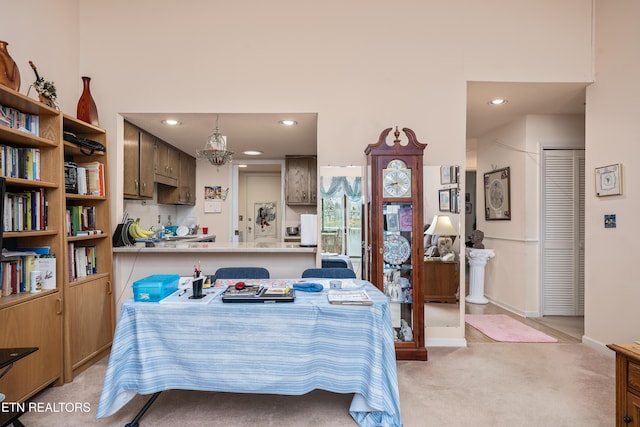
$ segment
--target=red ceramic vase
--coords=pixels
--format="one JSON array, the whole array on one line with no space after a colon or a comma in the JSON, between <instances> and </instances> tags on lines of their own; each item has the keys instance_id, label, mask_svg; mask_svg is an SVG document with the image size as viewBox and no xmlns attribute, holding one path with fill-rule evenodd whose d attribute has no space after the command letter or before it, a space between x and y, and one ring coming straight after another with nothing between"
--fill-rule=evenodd
<instances>
[{"instance_id":1,"label":"red ceramic vase","mask_svg":"<svg viewBox=\"0 0 640 427\"><path fill-rule=\"evenodd\" d=\"M90 91L90 85L91 77L82 76L83 84L83 91L77 105L77 117L78 119L95 126L99 126L98 114L96 105Z\"/></svg>"},{"instance_id":2,"label":"red ceramic vase","mask_svg":"<svg viewBox=\"0 0 640 427\"><path fill-rule=\"evenodd\" d=\"M19 70L15 62L10 55L7 49L7 42L3 41L0 41L0 84L1 84L14 90L19 91L21 82Z\"/></svg>"}]
</instances>

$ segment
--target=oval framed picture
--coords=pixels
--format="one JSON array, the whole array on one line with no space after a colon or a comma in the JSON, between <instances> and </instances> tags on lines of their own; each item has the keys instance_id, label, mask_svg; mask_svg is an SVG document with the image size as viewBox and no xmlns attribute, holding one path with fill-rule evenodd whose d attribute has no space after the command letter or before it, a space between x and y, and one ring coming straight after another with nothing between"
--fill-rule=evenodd
<instances>
[{"instance_id":1,"label":"oval framed picture","mask_svg":"<svg viewBox=\"0 0 640 427\"><path fill-rule=\"evenodd\" d=\"M484 174L485 208L485 220L511 220L510 199L510 167L505 167Z\"/></svg>"}]
</instances>

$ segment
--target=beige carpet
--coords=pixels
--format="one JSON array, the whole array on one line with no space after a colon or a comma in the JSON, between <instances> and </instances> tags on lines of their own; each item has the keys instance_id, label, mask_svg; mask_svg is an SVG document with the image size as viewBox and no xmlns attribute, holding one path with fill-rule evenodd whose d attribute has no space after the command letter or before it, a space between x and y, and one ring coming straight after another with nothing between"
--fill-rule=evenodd
<instances>
[{"instance_id":1,"label":"beige carpet","mask_svg":"<svg viewBox=\"0 0 640 427\"><path fill-rule=\"evenodd\" d=\"M398 362L402 420L406 427L444 426L537 427L587 426L594 427L614 425L615 400L614 358L600 353L581 344L472 343L466 348L430 348L428 362ZM302 396L250 395L185 391L168 391L163 393L140 422L140 426L225 426L297 427L302 426L325 427L356 426L348 412L351 396L318 391ZM44 402L89 402L89 413L27 413L21 418L27 427L122 426L132 420L138 410L146 401L146 396L138 396L112 417L96 421L95 417L107 358L77 377L73 383L47 389L33 400Z\"/></svg>"}]
</instances>

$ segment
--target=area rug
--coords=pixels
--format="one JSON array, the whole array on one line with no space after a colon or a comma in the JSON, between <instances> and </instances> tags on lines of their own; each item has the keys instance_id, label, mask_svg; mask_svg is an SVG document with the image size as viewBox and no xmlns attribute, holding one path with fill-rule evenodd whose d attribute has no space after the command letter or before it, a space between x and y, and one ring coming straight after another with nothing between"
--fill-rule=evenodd
<instances>
[{"instance_id":1,"label":"area rug","mask_svg":"<svg viewBox=\"0 0 640 427\"><path fill-rule=\"evenodd\" d=\"M465 319L466 323L477 329L494 340L502 342L523 342L532 343L537 342L541 343L554 342L558 340L549 336L531 327L530 327L507 315L502 314L490 315L482 315L466 314Z\"/></svg>"}]
</instances>

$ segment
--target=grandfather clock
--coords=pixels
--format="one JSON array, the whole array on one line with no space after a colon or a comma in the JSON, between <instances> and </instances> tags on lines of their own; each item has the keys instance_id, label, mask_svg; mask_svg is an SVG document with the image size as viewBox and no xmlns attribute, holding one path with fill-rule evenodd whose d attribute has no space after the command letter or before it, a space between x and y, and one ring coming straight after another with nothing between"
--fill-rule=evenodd
<instances>
[{"instance_id":1,"label":"grandfather clock","mask_svg":"<svg viewBox=\"0 0 640 427\"><path fill-rule=\"evenodd\" d=\"M368 145L365 151L367 159L368 193L367 205L368 217L368 230L367 279L388 296L390 303L397 360L427 360L424 332L423 264L424 254L423 231L423 152L426 146L417 140L414 132L406 127L402 129L408 140L405 145L401 145L400 134L396 126L392 145L386 141L392 127L381 132L378 143Z\"/></svg>"}]
</instances>

